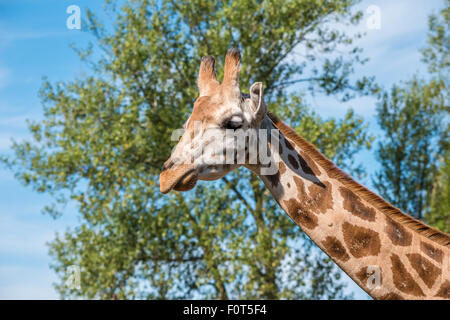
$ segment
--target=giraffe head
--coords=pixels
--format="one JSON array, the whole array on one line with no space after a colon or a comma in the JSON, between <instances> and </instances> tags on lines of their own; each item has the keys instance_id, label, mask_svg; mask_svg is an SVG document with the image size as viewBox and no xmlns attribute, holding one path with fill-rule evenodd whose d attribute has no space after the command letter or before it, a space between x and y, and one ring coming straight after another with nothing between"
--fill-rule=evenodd
<instances>
[{"instance_id":1,"label":"giraffe head","mask_svg":"<svg viewBox=\"0 0 450 320\"><path fill-rule=\"evenodd\" d=\"M160 191L166 193L173 189L179 191L186 191L192 189L198 180L215 180L224 176L229 172L246 163L238 160L239 146L234 140L225 138L230 132L245 131L249 129L258 129L266 115L267 109L262 97L262 83L258 82L252 85L249 94L241 93L239 85L240 52L236 49L229 49L225 57L224 76L223 80L220 84L216 77L214 67L215 59L209 56L202 58L197 82L200 95L194 103L193 111L184 125L183 132L169 159L165 162L160 177ZM246 154L249 149L242 145L244 158L249 158ZM232 162L226 160L232 154Z\"/></svg>"}]
</instances>

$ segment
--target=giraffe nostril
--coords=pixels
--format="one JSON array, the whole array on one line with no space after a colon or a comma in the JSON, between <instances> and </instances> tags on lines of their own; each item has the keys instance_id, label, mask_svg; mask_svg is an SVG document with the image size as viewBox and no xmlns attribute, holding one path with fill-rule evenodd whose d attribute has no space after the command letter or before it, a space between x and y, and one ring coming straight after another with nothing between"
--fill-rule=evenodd
<instances>
[{"instance_id":1,"label":"giraffe nostril","mask_svg":"<svg viewBox=\"0 0 450 320\"><path fill-rule=\"evenodd\" d=\"M164 163L162 167L162 171L164 171L171 168L172 166L173 168L174 162L170 159Z\"/></svg>"},{"instance_id":2,"label":"giraffe nostril","mask_svg":"<svg viewBox=\"0 0 450 320\"><path fill-rule=\"evenodd\" d=\"M166 161L163 165L162 170L163 171L170 169L176 165L176 164L180 162L180 158L176 157L175 158L171 158Z\"/></svg>"}]
</instances>

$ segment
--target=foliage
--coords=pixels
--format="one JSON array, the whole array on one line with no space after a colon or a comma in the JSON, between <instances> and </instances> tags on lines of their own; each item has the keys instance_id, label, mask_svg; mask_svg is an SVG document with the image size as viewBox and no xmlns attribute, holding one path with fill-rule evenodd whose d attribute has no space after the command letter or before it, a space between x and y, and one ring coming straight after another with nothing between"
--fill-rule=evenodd
<instances>
[{"instance_id":1,"label":"foliage","mask_svg":"<svg viewBox=\"0 0 450 320\"><path fill-rule=\"evenodd\" d=\"M430 210L428 214L424 217L426 222L444 232L450 233L450 158L448 148L443 158L444 163L440 165L440 169L436 176L433 186L431 197Z\"/></svg>"},{"instance_id":2,"label":"foliage","mask_svg":"<svg viewBox=\"0 0 450 320\"><path fill-rule=\"evenodd\" d=\"M379 142L377 152L381 168L373 181L381 195L403 210L427 222L445 232L449 232L448 219L450 210L448 188L449 125L449 78L450 64L449 60L450 34L448 29L450 18L450 1L445 0L445 7L441 10L439 15L429 15L429 30L427 46L422 50L423 60L427 65L429 73L425 79L416 75L410 80L401 85L394 85L390 93L385 92L380 95L380 101L378 107L378 121L385 134L385 139Z\"/></svg>"},{"instance_id":3,"label":"foliage","mask_svg":"<svg viewBox=\"0 0 450 320\"><path fill-rule=\"evenodd\" d=\"M420 219L428 212L435 176L438 170L438 160L444 154L440 142L445 141L447 133L444 115L444 100L441 92L443 84L433 81L427 85L423 80L415 78L401 86L395 85L389 94L385 92L382 97L377 109L380 127L385 131L385 138L379 142L376 154L382 167L375 177L374 184L383 197L406 212L411 214Z\"/></svg>"},{"instance_id":4,"label":"foliage","mask_svg":"<svg viewBox=\"0 0 450 320\"><path fill-rule=\"evenodd\" d=\"M423 60L428 66L428 71L433 74L438 74L442 76L441 78L448 81L450 74L449 75L450 67L450 34L449 30L450 22L450 0L444 0L444 7L439 14L431 14L429 17L429 30L427 42L427 46L421 50L422 54Z\"/></svg>"}]
</instances>

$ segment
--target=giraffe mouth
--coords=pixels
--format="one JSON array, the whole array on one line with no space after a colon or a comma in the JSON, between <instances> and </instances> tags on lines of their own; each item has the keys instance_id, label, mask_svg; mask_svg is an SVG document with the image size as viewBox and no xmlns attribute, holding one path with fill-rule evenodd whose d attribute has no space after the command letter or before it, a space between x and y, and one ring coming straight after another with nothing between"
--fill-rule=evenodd
<instances>
[{"instance_id":1,"label":"giraffe mouth","mask_svg":"<svg viewBox=\"0 0 450 320\"><path fill-rule=\"evenodd\" d=\"M195 171L193 171L187 173L181 177L180 178L173 188L174 190L179 191L188 191L195 187L196 183L197 183L198 177Z\"/></svg>"},{"instance_id":2,"label":"giraffe mouth","mask_svg":"<svg viewBox=\"0 0 450 320\"><path fill-rule=\"evenodd\" d=\"M198 176L196 170L190 165L181 165L176 168L172 169L168 169L161 172L159 180L160 180L160 190L163 194L167 193L173 189L177 191L187 191L193 189L197 182Z\"/></svg>"},{"instance_id":3,"label":"giraffe mouth","mask_svg":"<svg viewBox=\"0 0 450 320\"><path fill-rule=\"evenodd\" d=\"M224 165L202 165L195 167L192 165L179 165L175 167L171 167L163 170L160 175L159 179L160 183L160 189L161 193L165 194L171 191L172 189L178 191L188 191L195 187L198 180L214 181L220 178L230 171L236 168L236 166L226 164Z\"/></svg>"}]
</instances>

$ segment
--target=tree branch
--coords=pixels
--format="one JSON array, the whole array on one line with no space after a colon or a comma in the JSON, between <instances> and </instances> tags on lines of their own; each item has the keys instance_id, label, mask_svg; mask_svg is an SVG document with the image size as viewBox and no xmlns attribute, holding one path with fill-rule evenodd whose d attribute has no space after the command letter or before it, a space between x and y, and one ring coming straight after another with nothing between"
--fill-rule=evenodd
<instances>
[{"instance_id":1,"label":"tree branch","mask_svg":"<svg viewBox=\"0 0 450 320\"><path fill-rule=\"evenodd\" d=\"M229 187L235 192L237 196L244 204L251 213L254 214L254 210L250 205L245 199L236 187L236 186L231 183L226 177L222 177L222 181L223 179Z\"/></svg>"}]
</instances>

